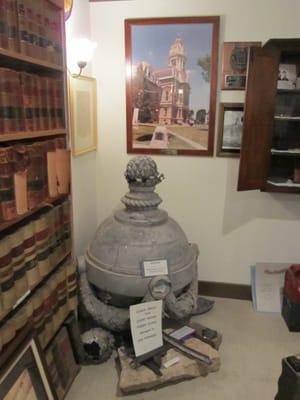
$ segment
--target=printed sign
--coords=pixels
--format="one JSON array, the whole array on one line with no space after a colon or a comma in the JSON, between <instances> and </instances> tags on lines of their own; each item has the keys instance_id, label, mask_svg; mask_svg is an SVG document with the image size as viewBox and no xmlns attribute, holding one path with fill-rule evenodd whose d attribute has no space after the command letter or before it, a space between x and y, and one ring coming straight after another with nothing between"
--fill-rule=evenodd
<instances>
[{"instance_id":1,"label":"printed sign","mask_svg":"<svg viewBox=\"0 0 300 400\"><path fill-rule=\"evenodd\" d=\"M163 345L162 330L162 300L148 302L130 306L130 325L134 349L136 357L143 355L162 346Z\"/></svg>"}]
</instances>

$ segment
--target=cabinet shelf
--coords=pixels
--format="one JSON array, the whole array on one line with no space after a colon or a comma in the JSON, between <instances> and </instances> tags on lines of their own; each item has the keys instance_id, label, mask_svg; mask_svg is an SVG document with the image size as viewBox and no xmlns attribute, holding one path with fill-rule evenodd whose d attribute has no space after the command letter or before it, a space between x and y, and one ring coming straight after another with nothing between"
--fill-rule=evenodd
<instances>
[{"instance_id":1,"label":"cabinet shelf","mask_svg":"<svg viewBox=\"0 0 300 400\"><path fill-rule=\"evenodd\" d=\"M26 218L32 215L33 215L38 211L44 209L42 208L52 207L52 206L56 201L64 199L68 196L68 194L64 194L53 198L49 198L44 201L37 207L25 213L26 214L19 215L15 218L11 220L1 222L0 225L0 232L4 231L6 229L20 222Z\"/></svg>"},{"instance_id":2,"label":"cabinet shelf","mask_svg":"<svg viewBox=\"0 0 300 400\"><path fill-rule=\"evenodd\" d=\"M300 123L300 116L285 116L275 115L274 118L275 120L282 121L299 121Z\"/></svg>"},{"instance_id":3,"label":"cabinet shelf","mask_svg":"<svg viewBox=\"0 0 300 400\"><path fill-rule=\"evenodd\" d=\"M283 150L271 149L271 154L277 156L292 157L296 157L300 156L300 149L295 149Z\"/></svg>"},{"instance_id":4,"label":"cabinet shelf","mask_svg":"<svg viewBox=\"0 0 300 400\"><path fill-rule=\"evenodd\" d=\"M273 179L268 179L267 181L265 190L269 192L273 192L292 193L300 193L300 184L293 183L290 179L285 182L278 182L271 180Z\"/></svg>"},{"instance_id":5,"label":"cabinet shelf","mask_svg":"<svg viewBox=\"0 0 300 400\"><path fill-rule=\"evenodd\" d=\"M61 72L65 72L65 67L59 65L53 64L49 62L38 59L13 51L1 48L0 49L0 59L1 67L5 67L10 68L10 67L18 69L23 69L32 72L44 70L44 71Z\"/></svg>"},{"instance_id":6,"label":"cabinet shelf","mask_svg":"<svg viewBox=\"0 0 300 400\"><path fill-rule=\"evenodd\" d=\"M300 89L277 89L277 93L280 94L300 94Z\"/></svg>"},{"instance_id":7,"label":"cabinet shelf","mask_svg":"<svg viewBox=\"0 0 300 400\"><path fill-rule=\"evenodd\" d=\"M0 134L0 142L13 141L19 140L30 139L45 137L50 137L60 135L66 135L68 130L64 129L55 129L53 130L49 130L27 131L23 131L12 133L4 134Z\"/></svg>"}]
</instances>

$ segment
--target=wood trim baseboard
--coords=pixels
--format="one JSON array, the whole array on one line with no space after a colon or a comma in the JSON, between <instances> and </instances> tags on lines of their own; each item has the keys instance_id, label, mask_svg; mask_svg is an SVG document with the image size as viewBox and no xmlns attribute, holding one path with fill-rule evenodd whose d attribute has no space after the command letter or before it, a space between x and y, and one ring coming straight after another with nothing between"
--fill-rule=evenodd
<instances>
[{"instance_id":1,"label":"wood trim baseboard","mask_svg":"<svg viewBox=\"0 0 300 400\"><path fill-rule=\"evenodd\" d=\"M198 290L200 295L207 296L219 297L235 299L252 301L251 289L251 285L226 283L220 282L202 281L198 280Z\"/></svg>"}]
</instances>

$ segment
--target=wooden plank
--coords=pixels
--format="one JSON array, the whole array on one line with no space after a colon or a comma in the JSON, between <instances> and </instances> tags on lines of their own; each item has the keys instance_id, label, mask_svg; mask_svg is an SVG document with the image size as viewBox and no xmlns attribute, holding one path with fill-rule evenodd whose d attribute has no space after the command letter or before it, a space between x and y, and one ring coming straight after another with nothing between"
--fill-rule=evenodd
<instances>
[{"instance_id":1,"label":"wooden plank","mask_svg":"<svg viewBox=\"0 0 300 400\"><path fill-rule=\"evenodd\" d=\"M251 48L250 52L244 116L242 143L240 155L240 164L238 186L239 191L243 190L264 189L269 166L271 142L272 140L275 103L277 88L277 83L279 59L279 52L275 50L268 50L257 48Z\"/></svg>"},{"instance_id":2,"label":"wooden plank","mask_svg":"<svg viewBox=\"0 0 300 400\"><path fill-rule=\"evenodd\" d=\"M0 142L21 140L37 138L44 137L50 137L60 135L66 135L68 130L64 129L53 129L55 130L47 131L43 130L37 131L22 131L13 133L5 134L0 134Z\"/></svg>"},{"instance_id":3,"label":"wooden plank","mask_svg":"<svg viewBox=\"0 0 300 400\"><path fill-rule=\"evenodd\" d=\"M50 63L47 61L40 60L20 53L5 49L0 48L0 55L1 67L25 68L25 70L27 65L32 73L36 70L44 69L47 70L64 72L66 70L64 66L62 66Z\"/></svg>"}]
</instances>

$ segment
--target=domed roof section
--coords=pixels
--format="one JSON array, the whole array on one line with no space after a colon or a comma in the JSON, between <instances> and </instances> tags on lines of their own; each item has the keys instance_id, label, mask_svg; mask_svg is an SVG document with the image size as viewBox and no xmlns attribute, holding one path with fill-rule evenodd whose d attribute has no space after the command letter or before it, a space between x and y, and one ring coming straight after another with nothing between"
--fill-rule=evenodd
<instances>
[{"instance_id":1,"label":"domed roof section","mask_svg":"<svg viewBox=\"0 0 300 400\"><path fill-rule=\"evenodd\" d=\"M178 35L175 41L172 45L170 49L169 54L170 57L174 56L178 56L178 55L186 57L184 45L182 40Z\"/></svg>"}]
</instances>

